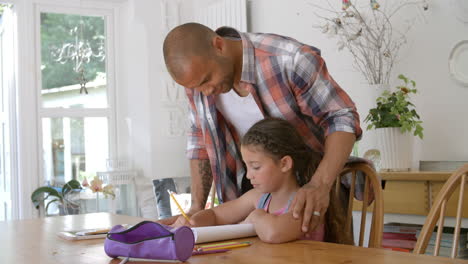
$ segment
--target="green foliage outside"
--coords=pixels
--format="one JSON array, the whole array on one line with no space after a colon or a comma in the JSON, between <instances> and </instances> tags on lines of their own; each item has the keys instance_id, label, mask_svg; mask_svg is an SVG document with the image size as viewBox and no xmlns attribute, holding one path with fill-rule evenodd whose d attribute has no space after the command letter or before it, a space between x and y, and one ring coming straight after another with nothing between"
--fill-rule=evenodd
<instances>
[{"instance_id":1,"label":"green foliage outside","mask_svg":"<svg viewBox=\"0 0 468 264\"><path fill-rule=\"evenodd\" d=\"M105 41L105 23L103 17L95 17L66 14L46 13L41 13L41 51L42 63L41 67L42 71L42 88L47 89L71 85L79 83L79 75L74 69L76 61L70 60L63 64L56 61L58 57L53 55L59 48L68 43L72 44L76 44L76 36L78 36L78 40L85 40L89 41L93 53L99 53L99 48ZM105 72L105 62L91 56L89 63L83 64L85 71L85 78L89 81L94 80L98 72ZM73 32L74 28L78 34Z\"/></svg>"},{"instance_id":2,"label":"green foliage outside","mask_svg":"<svg viewBox=\"0 0 468 264\"><path fill-rule=\"evenodd\" d=\"M13 5L9 4L0 3L0 26L2 23L2 17L5 10L5 9L13 7L11 6Z\"/></svg>"},{"instance_id":3,"label":"green foliage outside","mask_svg":"<svg viewBox=\"0 0 468 264\"><path fill-rule=\"evenodd\" d=\"M0 18L3 14L5 9L7 8L11 8L11 6L13 5L9 4L0 3Z\"/></svg>"},{"instance_id":4,"label":"green foliage outside","mask_svg":"<svg viewBox=\"0 0 468 264\"><path fill-rule=\"evenodd\" d=\"M397 77L405 84L398 86L396 92L384 91L381 96L377 98L377 107L370 109L369 113L365 119L365 122L368 123L368 129L394 127L399 127L402 133L411 132L416 136L423 138L423 128L421 125L420 117L416 112L414 104L410 102L409 94L413 93L416 94L417 90L415 81L412 80L401 74Z\"/></svg>"}]
</instances>

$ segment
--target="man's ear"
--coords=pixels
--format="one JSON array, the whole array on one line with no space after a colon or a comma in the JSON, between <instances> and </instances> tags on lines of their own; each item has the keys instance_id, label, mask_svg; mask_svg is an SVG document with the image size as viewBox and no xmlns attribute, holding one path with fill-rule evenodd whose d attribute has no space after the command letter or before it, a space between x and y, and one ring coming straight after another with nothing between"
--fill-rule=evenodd
<instances>
[{"instance_id":1,"label":"man's ear","mask_svg":"<svg viewBox=\"0 0 468 264\"><path fill-rule=\"evenodd\" d=\"M214 36L212 40L212 45L215 50L216 53L219 54L224 52L225 45L224 40L223 38L219 36Z\"/></svg>"},{"instance_id":2,"label":"man's ear","mask_svg":"<svg viewBox=\"0 0 468 264\"><path fill-rule=\"evenodd\" d=\"M281 170L282 172L286 172L292 169L293 165L293 161L291 157L292 156L287 155L282 158L281 158L280 162Z\"/></svg>"}]
</instances>

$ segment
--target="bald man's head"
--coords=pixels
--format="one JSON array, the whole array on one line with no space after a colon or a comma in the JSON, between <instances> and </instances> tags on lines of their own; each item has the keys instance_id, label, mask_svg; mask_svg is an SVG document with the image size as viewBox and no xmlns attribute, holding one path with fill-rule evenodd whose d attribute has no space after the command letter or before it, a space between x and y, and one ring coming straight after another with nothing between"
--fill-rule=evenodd
<instances>
[{"instance_id":1,"label":"bald man's head","mask_svg":"<svg viewBox=\"0 0 468 264\"><path fill-rule=\"evenodd\" d=\"M203 25L196 23L187 23L176 27L169 32L164 41L163 48L164 57L166 66L169 72L174 79L177 79L184 75L192 56L198 56L208 58L214 55L214 50L212 44L212 39L217 35L214 31Z\"/></svg>"}]
</instances>

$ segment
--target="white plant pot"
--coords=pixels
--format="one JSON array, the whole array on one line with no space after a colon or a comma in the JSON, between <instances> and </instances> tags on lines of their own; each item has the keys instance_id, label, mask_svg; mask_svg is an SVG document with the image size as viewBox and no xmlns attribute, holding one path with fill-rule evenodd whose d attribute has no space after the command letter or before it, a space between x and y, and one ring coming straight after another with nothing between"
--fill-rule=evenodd
<instances>
[{"instance_id":1,"label":"white plant pot","mask_svg":"<svg viewBox=\"0 0 468 264\"><path fill-rule=\"evenodd\" d=\"M400 128L376 128L377 138L377 146L380 152L381 159L380 166L380 170L395 171L409 171L412 165L413 149L413 143L414 137L412 133L401 133Z\"/></svg>"},{"instance_id":2,"label":"white plant pot","mask_svg":"<svg viewBox=\"0 0 468 264\"><path fill-rule=\"evenodd\" d=\"M355 87L351 87L349 91L347 90L351 98L355 104L360 117L360 124L363 131L362 137L358 144L358 156L363 157L366 152L373 149L377 149L377 138L375 130L367 130L367 125L364 121L368 114L370 109L376 107L376 99L381 95L384 90L389 90L390 86L387 84L362 84Z\"/></svg>"}]
</instances>

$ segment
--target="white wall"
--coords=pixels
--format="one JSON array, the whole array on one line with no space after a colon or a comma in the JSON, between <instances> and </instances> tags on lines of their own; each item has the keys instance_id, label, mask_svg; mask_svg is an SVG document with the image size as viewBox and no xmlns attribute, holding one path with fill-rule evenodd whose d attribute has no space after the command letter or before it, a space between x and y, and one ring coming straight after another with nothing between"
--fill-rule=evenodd
<instances>
[{"instance_id":1,"label":"white wall","mask_svg":"<svg viewBox=\"0 0 468 264\"><path fill-rule=\"evenodd\" d=\"M152 197L150 179L156 178L189 176L188 163L185 157L185 139L184 135L171 135L170 110L178 123L183 123L184 100L182 95L180 87L173 87L172 94L166 92L168 79L161 54L162 42L167 30L164 26L165 21L185 21L193 5L192 1L172 1L172 9L162 12L162 1L145 1L129 0L124 8L123 15L121 38L118 45L123 53L123 61L117 62L119 66L118 77L124 82L119 88L121 98L119 109L119 151L134 160L135 167L141 169L143 178L139 183L139 198L149 206ZM420 93L415 98L417 109L424 121L425 137L423 141L416 141L415 160L468 160L468 139L463 133L468 130L468 110L464 103L468 97L468 88L455 83L451 78L448 71L448 56L454 44L468 36L468 26L455 18L453 5L442 1L430 1L430 10L426 14L426 22L418 20L408 36L409 43L404 48L401 59L393 71L394 76L403 73L416 81ZM338 52L335 39L329 39L313 26L321 23L315 16L316 9L305 0L251 0L249 4L249 29L253 32L270 32L286 35L320 48L332 75L350 95L358 101L366 98L369 90L365 81L353 68L350 56L344 51ZM181 18L173 9L181 2ZM164 21L160 14L166 14L170 19ZM323 5L323 1L309 0ZM403 11L402 20L407 15Z\"/></svg>"},{"instance_id":2,"label":"white wall","mask_svg":"<svg viewBox=\"0 0 468 264\"><path fill-rule=\"evenodd\" d=\"M468 39L468 23L463 23L456 18L456 10L453 1L431 1L432 10L426 24L417 26L411 35L411 42L407 50L405 59L397 68L402 72L407 72L417 81L420 88L421 94L417 101L421 111L422 118L424 119L425 137L424 141L420 144L421 160L468 160L468 138L465 134L468 130L468 109L465 102L468 97L468 88L457 83L450 77L448 66L449 53L457 42Z\"/></svg>"},{"instance_id":3,"label":"white wall","mask_svg":"<svg viewBox=\"0 0 468 264\"><path fill-rule=\"evenodd\" d=\"M430 8L426 15L426 22L418 20L408 35L408 44L403 48L401 59L394 69L393 74L403 73L416 81L419 94L414 97L418 112L422 116L425 137L423 141L416 140L416 147L415 160L468 160L468 138L465 133L468 129L468 109L465 102L468 97L468 87L461 86L451 79L448 69L448 59L451 49L457 42L468 38L468 24L460 22L455 15L456 10L452 1L434 1L429 1ZM327 6L326 2L317 0L291 0L287 1L275 0L251 0L250 5L250 31L255 32L270 32L287 35L317 47L322 50L322 55L326 61L330 72L337 82L354 98L361 98L369 92L361 75L353 70L350 57L345 51L337 51L336 40L326 38L314 25L321 24L313 14L320 11L308 3L313 2L318 5ZM408 13L402 12L401 20L407 19ZM338 4L342 1L329 1ZM361 123L365 117L361 115Z\"/></svg>"},{"instance_id":4,"label":"white wall","mask_svg":"<svg viewBox=\"0 0 468 264\"><path fill-rule=\"evenodd\" d=\"M181 118L183 123L177 125L184 126L186 117L175 114L176 110L185 111L186 107L185 96L181 87L169 87L165 85L172 85L166 72L162 54L162 44L165 33L162 24L160 1L137 1L129 0L125 15L128 19L125 23L121 41L121 49L124 55L121 77L124 81L124 85L119 87L125 108L121 113L123 117L129 119L129 123L121 119L121 130L127 129L127 134L131 135L127 150L129 155L135 158L135 166L144 168L146 177L152 178L177 177L188 176L188 162L180 163L180 156L185 157L185 133L174 128L174 122L169 122L171 118ZM123 139L121 144L126 143Z\"/></svg>"},{"instance_id":5,"label":"white wall","mask_svg":"<svg viewBox=\"0 0 468 264\"><path fill-rule=\"evenodd\" d=\"M128 0L122 11L122 25L118 50L122 52L122 61L118 62L118 78L121 82L118 88L118 136L119 155L131 159L135 167L140 171L137 183L138 200L144 217L156 217L156 207L152 187L152 179L171 177L180 177L189 176L188 167L188 161L185 157L185 133L183 129L187 118L184 112L186 108L182 87L166 87L168 78L162 58L162 44L165 34L163 25L161 1L146 1Z\"/></svg>"}]
</instances>

